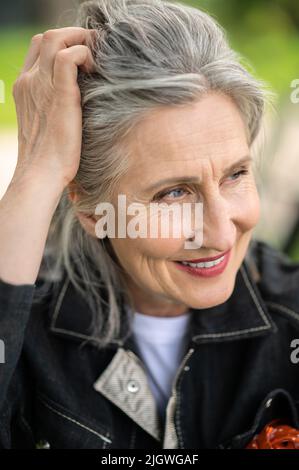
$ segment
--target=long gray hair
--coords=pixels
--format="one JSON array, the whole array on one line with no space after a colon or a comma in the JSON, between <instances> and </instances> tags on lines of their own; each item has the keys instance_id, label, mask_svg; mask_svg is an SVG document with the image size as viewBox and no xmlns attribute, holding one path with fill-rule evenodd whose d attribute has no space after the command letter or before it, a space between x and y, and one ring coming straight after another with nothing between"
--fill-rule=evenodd
<instances>
[{"instance_id":1,"label":"long gray hair","mask_svg":"<svg viewBox=\"0 0 299 470\"><path fill-rule=\"evenodd\" d=\"M87 301L92 311L91 333L100 349L124 339L130 334L130 318L123 317L123 303L133 306L126 288L122 270L115 257L108 239L102 240L87 233L78 220L77 213L93 215L97 204L103 201L109 201L117 188L117 183L129 166L130 156L128 148L125 144L127 138L143 115L158 106L186 105L213 89L230 96L238 107L246 125L248 142L252 144L260 128L267 99L267 85L253 76L242 63L243 59L230 48L224 31L211 16L202 11L183 4L157 0L95 0L82 3L79 7L74 25L96 30L96 40L90 45L96 64L96 73L89 74L79 71L78 80L82 98L83 120L82 150L79 170L73 182L80 197L73 203L68 198L69 187L65 189L51 223L40 274L47 281L57 280L65 270L71 282ZM125 321L126 329L121 328ZM123 330L126 336L121 336Z\"/></svg>"}]
</instances>

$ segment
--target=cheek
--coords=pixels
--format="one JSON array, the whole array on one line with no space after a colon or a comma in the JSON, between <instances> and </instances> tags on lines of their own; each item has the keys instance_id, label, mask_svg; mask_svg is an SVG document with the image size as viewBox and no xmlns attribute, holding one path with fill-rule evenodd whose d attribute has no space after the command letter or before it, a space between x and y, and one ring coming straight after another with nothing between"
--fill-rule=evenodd
<instances>
[{"instance_id":1,"label":"cheek","mask_svg":"<svg viewBox=\"0 0 299 470\"><path fill-rule=\"evenodd\" d=\"M174 259L177 254L182 250L182 240L173 238L171 239L162 238L158 239L142 238L133 239L127 238L123 239L115 239L111 241L112 245L117 256L121 263L124 267L138 264L141 265L146 260L155 261L159 261L167 259Z\"/></svg>"},{"instance_id":2,"label":"cheek","mask_svg":"<svg viewBox=\"0 0 299 470\"><path fill-rule=\"evenodd\" d=\"M172 259L181 251L185 241L185 237L183 231L183 221L180 217L182 213L182 209L172 212L172 210L158 210L154 208L151 211L149 207L145 206L143 211L137 203L136 210L136 215L132 216L128 211L121 208L121 219L124 224L121 231L127 235L123 238L117 238L111 239L111 243L117 256L123 265L131 264L137 260L148 259L155 260ZM115 226L115 234L119 233L119 219L116 217Z\"/></svg>"},{"instance_id":3,"label":"cheek","mask_svg":"<svg viewBox=\"0 0 299 470\"><path fill-rule=\"evenodd\" d=\"M247 216L244 223L247 225L249 230L255 226L258 222L260 217L260 201L259 196L256 190L255 189L248 199L247 204L244 204L244 215L246 212Z\"/></svg>"},{"instance_id":4,"label":"cheek","mask_svg":"<svg viewBox=\"0 0 299 470\"><path fill-rule=\"evenodd\" d=\"M182 248L182 240L177 238L171 238L149 239L151 238L144 240L140 241L140 252L144 257L154 259L152 260L173 259L176 254L180 252Z\"/></svg>"},{"instance_id":5,"label":"cheek","mask_svg":"<svg viewBox=\"0 0 299 470\"><path fill-rule=\"evenodd\" d=\"M255 186L250 186L240 195L234 200L232 206L232 210L234 214L234 219L236 223L241 229L244 232L253 229L258 222L260 217L260 199L257 190Z\"/></svg>"}]
</instances>

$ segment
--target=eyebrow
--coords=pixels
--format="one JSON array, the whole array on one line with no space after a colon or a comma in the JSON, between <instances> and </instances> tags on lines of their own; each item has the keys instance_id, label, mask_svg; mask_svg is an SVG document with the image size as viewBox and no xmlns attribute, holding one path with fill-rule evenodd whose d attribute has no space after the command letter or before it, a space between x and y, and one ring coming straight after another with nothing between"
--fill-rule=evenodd
<instances>
[{"instance_id":1,"label":"eyebrow","mask_svg":"<svg viewBox=\"0 0 299 470\"><path fill-rule=\"evenodd\" d=\"M164 185L168 184L177 183L191 183L195 184L195 183L199 184L201 183L198 179L198 177L192 176L182 176L178 177L172 177L160 180L152 185L146 188L145 191L153 191ZM228 167L224 169L224 174L227 174L243 164L247 163L252 162L253 159L251 155L246 155Z\"/></svg>"}]
</instances>

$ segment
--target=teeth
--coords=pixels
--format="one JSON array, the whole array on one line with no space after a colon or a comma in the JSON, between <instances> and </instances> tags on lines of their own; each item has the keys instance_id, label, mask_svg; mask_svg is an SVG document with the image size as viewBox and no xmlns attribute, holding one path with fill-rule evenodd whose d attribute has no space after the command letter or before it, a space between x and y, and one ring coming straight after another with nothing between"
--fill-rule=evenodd
<instances>
[{"instance_id":1,"label":"teeth","mask_svg":"<svg viewBox=\"0 0 299 470\"><path fill-rule=\"evenodd\" d=\"M224 256L222 256L222 257L214 261L205 262L197 263L190 263L183 261L182 264L185 265L190 266L194 268L209 268L213 266L215 266L222 262L224 260Z\"/></svg>"}]
</instances>

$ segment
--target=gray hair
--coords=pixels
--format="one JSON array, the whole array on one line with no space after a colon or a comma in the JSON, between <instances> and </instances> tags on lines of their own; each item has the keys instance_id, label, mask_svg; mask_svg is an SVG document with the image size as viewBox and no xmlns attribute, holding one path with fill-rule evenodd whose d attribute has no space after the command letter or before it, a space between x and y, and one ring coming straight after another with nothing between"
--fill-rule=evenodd
<instances>
[{"instance_id":1,"label":"gray hair","mask_svg":"<svg viewBox=\"0 0 299 470\"><path fill-rule=\"evenodd\" d=\"M78 10L75 26L96 30L96 40L90 45L96 64L96 73L84 73L79 70L78 81L82 98L83 122L82 150L79 170L74 180L80 198L73 204L68 197L69 188L65 189L51 223L40 275L47 280L56 280L65 269L71 282L87 301L92 311L91 334L99 348L103 348L112 343L119 343L129 336L131 320L123 303L133 306L125 285L122 270L115 257L108 239L102 240L87 234L79 222L76 213L94 214L95 206L102 201L109 201L117 187L117 183L129 166L130 156L126 140L145 113L158 106L183 106L198 99L202 95L212 90L223 93L231 97L239 109L246 125L248 144L252 144L260 128L266 102L266 84L247 71L240 56L230 48L224 29L209 15L198 9L182 4L159 0L95 0L82 3Z\"/></svg>"}]
</instances>

